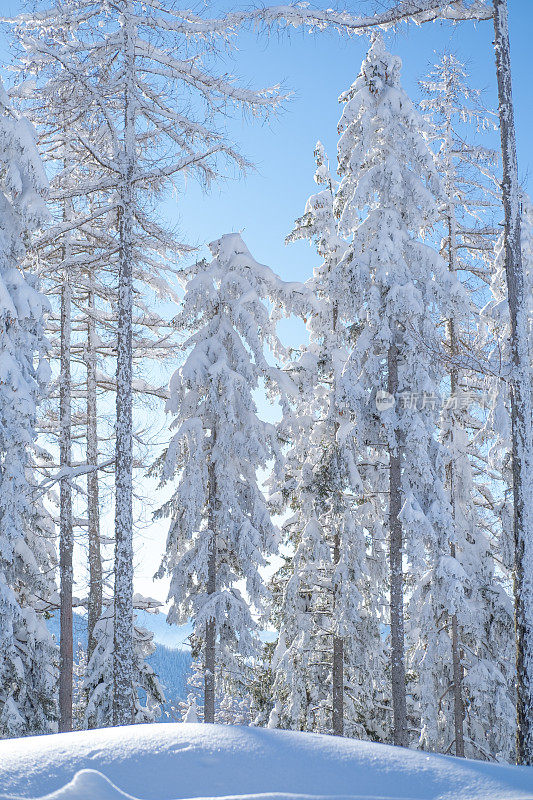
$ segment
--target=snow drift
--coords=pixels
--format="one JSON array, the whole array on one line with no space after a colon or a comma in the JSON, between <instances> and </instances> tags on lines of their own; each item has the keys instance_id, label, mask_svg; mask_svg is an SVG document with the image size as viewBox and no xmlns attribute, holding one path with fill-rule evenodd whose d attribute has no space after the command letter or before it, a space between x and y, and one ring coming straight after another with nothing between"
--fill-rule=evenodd
<instances>
[{"instance_id":1,"label":"snow drift","mask_svg":"<svg viewBox=\"0 0 533 800\"><path fill-rule=\"evenodd\" d=\"M193 724L143 725L0 741L0 796L2 800L24 798L45 798L49 800L179 800L186 798L209 798L273 800L393 800L533 800L533 768L505 766L465 760L329 736L252 728Z\"/></svg>"}]
</instances>

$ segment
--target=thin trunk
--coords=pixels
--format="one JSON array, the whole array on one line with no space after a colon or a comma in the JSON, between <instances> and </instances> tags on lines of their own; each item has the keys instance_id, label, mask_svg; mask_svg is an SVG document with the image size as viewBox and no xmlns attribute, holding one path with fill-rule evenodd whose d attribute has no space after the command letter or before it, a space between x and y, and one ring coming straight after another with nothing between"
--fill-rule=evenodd
<instances>
[{"instance_id":1,"label":"thin trunk","mask_svg":"<svg viewBox=\"0 0 533 800\"><path fill-rule=\"evenodd\" d=\"M514 580L517 682L517 760L519 764L533 764L533 581L533 513L531 496L533 484L531 381L528 345L527 316L521 246L520 201L512 93L507 0L494 0L495 55L496 59L503 170L502 190L505 215L505 264L511 327L511 350L512 368L511 393L515 563Z\"/></svg>"},{"instance_id":2,"label":"thin trunk","mask_svg":"<svg viewBox=\"0 0 533 800\"><path fill-rule=\"evenodd\" d=\"M395 446L389 449L389 548L390 594L391 656L391 672L393 719L393 744L407 747L406 677L405 672L404 639L403 574L402 553L403 545L402 523L399 517L401 508L401 455L399 437L397 432ZM388 350L388 392L396 398L398 390L398 349L394 343Z\"/></svg>"},{"instance_id":3,"label":"thin trunk","mask_svg":"<svg viewBox=\"0 0 533 800\"><path fill-rule=\"evenodd\" d=\"M334 735L343 736L344 732L344 642L342 638L334 635L333 640L332 675L332 730ZM335 534L334 544L333 561L335 566L339 563L341 543L341 536L338 527ZM333 304L332 329L334 333L337 327L338 313L337 304ZM335 416L334 429L336 439L339 425ZM339 491L338 486L334 490Z\"/></svg>"},{"instance_id":4,"label":"thin trunk","mask_svg":"<svg viewBox=\"0 0 533 800\"><path fill-rule=\"evenodd\" d=\"M89 549L89 588L88 611L88 661L95 650L94 630L97 622L101 615L102 607L102 567L100 541L99 514L99 495L98 474L95 468L87 476L88 537ZM96 468L98 460L97 394L96 371L97 364L96 355L96 337L94 313L95 305L94 291L89 291L87 305L88 320L87 327L87 463Z\"/></svg>"},{"instance_id":5,"label":"thin trunk","mask_svg":"<svg viewBox=\"0 0 533 800\"><path fill-rule=\"evenodd\" d=\"M457 614L453 614L451 619L452 635L452 656L454 715L455 755L459 757L465 757L464 728L464 705L462 691L462 683L464 675L461 652ZM455 480L453 460L449 467L448 474L449 488L453 518L456 519ZM451 376L451 389L452 395L456 395L458 384L458 378L457 371L452 369ZM456 353L454 321L450 320L449 324L452 353ZM454 542L450 546L450 553L452 558L456 558L456 548ZM454 431L455 418L452 423L452 444L455 440Z\"/></svg>"},{"instance_id":6,"label":"thin trunk","mask_svg":"<svg viewBox=\"0 0 533 800\"><path fill-rule=\"evenodd\" d=\"M332 729L334 735L343 736L344 732L344 642L342 638L334 636L333 641L332 683ZM340 534L336 533L335 537L334 552L334 564L338 564L340 553Z\"/></svg>"},{"instance_id":7,"label":"thin trunk","mask_svg":"<svg viewBox=\"0 0 533 800\"><path fill-rule=\"evenodd\" d=\"M453 679L455 749L456 757L465 757L464 736L464 706L462 692L462 682L464 674L462 662L459 635L457 614L452 615L452 657ZM451 544L451 556L455 559L455 545Z\"/></svg>"},{"instance_id":8,"label":"thin trunk","mask_svg":"<svg viewBox=\"0 0 533 800\"><path fill-rule=\"evenodd\" d=\"M211 619L206 623L205 644L204 689L204 723L215 723L215 680L216 658L216 631L215 620ZM212 595L216 590L217 559L216 510L216 499L217 489L215 467L211 461L208 468L209 476L209 507L208 526L211 533L211 539L209 551L208 564L207 595ZM213 430L213 446L217 436Z\"/></svg>"},{"instance_id":9,"label":"thin trunk","mask_svg":"<svg viewBox=\"0 0 533 800\"><path fill-rule=\"evenodd\" d=\"M452 634L452 659L453 681L454 725L455 753L457 757L465 757L464 728L464 705L462 692L463 670L461 655L458 622L457 614L453 614L451 622ZM456 220L453 207L450 207L448 214L448 266L451 273L456 275L456 265L455 261L456 247ZM454 459L451 458L448 470L448 481L453 520L456 521L456 484L454 470ZM455 321L452 317L448 322L448 335L450 351L452 362L458 351ZM457 395L459 384L459 373L457 367L452 366L450 373L450 389L452 397ZM455 437L456 418L453 414L451 428L452 453L455 453ZM451 125L448 119L448 152L451 152ZM453 542L450 547L452 559L456 557L456 548ZM449 197L453 198L453 186L448 186Z\"/></svg>"},{"instance_id":10,"label":"thin trunk","mask_svg":"<svg viewBox=\"0 0 533 800\"><path fill-rule=\"evenodd\" d=\"M135 102L131 76L134 69L134 34L130 20L130 9L128 0L121 2L124 15L124 70L125 76L123 173L121 178L119 218L119 258L117 314L116 431L115 482L116 487L115 514L114 660L113 671L113 721L115 725L131 724L134 720L133 669L133 551L132 532L133 524L132 501L132 307L133 211L134 194L133 183L135 160Z\"/></svg>"},{"instance_id":11,"label":"thin trunk","mask_svg":"<svg viewBox=\"0 0 533 800\"><path fill-rule=\"evenodd\" d=\"M72 605L73 583L73 538L71 477L68 473L71 463L71 372L70 359L71 337L71 287L67 276L64 276L61 294L60 367L59 389L60 393L60 468L67 471L67 475L60 481L60 664L59 688L60 731L72 731L73 656L73 618Z\"/></svg>"}]
</instances>

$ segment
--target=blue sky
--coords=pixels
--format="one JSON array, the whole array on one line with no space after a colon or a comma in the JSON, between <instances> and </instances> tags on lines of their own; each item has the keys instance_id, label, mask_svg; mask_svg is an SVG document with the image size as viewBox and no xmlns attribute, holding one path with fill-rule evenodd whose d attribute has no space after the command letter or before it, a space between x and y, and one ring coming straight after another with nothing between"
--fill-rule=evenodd
<instances>
[{"instance_id":1,"label":"blue sky","mask_svg":"<svg viewBox=\"0 0 533 800\"><path fill-rule=\"evenodd\" d=\"M172 225L178 224L183 240L196 244L207 242L229 231L240 230L256 259L269 265L287 280L305 280L312 272L317 257L305 242L284 246L284 238L290 232L293 220L302 213L308 195L313 192L314 146L319 138L326 147L333 167L336 161L336 126L341 112L337 96L355 80L368 44L367 37L344 38L332 33L312 35L297 31L290 35L274 33L270 38L245 33L238 41L239 50L229 67L244 83L258 87L281 83L294 94L277 118L268 124L237 119L229 123L229 131L249 160L256 164L256 170L244 178L228 180L205 195L192 182L180 197L167 201L161 211ZM496 109L496 90L491 22L477 24L428 24L421 27L403 25L398 33L386 35L388 48L403 59L403 86L414 100L419 96L417 83L436 59L435 53L450 49L468 65L474 87L485 90L485 104ZM533 110L531 82L531 32L533 28L533 0L509 0L514 94L515 99L520 175L526 187L533 191ZM143 533L144 545L138 555L139 577L138 590L161 598L165 591L150 584L163 546L165 526L159 525ZM349 0L346 7L353 13L367 13L380 4L374 0ZM1 14L14 15L21 7L19 0L0 0ZM10 60L5 31L0 31L0 58L6 68ZM285 334L295 345L303 334L303 327L286 324ZM487 136L484 143L497 147L499 142L497 132Z\"/></svg>"}]
</instances>

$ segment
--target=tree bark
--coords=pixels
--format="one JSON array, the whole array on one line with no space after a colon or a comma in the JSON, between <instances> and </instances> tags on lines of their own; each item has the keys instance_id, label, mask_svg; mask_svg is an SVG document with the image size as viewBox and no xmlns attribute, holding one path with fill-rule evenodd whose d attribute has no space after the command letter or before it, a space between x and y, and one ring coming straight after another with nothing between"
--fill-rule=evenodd
<instances>
[{"instance_id":1,"label":"tree bark","mask_svg":"<svg viewBox=\"0 0 533 800\"><path fill-rule=\"evenodd\" d=\"M505 231L504 235L505 263L511 330L511 348L512 374L510 383L511 393L515 562L514 580L517 683L517 760L519 764L533 765L533 516L532 503L533 481L531 379L528 346L528 323L524 289L524 277L521 246L521 217L511 76L507 2L503 0L493 0L494 10L495 52L497 74L503 171L502 190L505 215Z\"/></svg>"},{"instance_id":2,"label":"tree bark","mask_svg":"<svg viewBox=\"0 0 533 800\"><path fill-rule=\"evenodd\" d=\"M462 684L464 673L462 663L458 621L457 614L453 614L451 623L454 724L455 756L460 757L465 757L464 730L464 706L462 690ZM456 222L455 213L452 202L453 194L453 185L447 187L450 204L448 212L448 261L449 271L456 276ZM457 517L455 490L456 486L454 461L452 457L448 470L448 480L450 501L454 523ZM452 359L457 355L456 321L452 317L448 322L448 336L450 352ZM452 398L457 396L459 385L459 373L457 368L452 366L450 373L450 389ZM452 452L455 453L455 428L457 421L453 414L450 433L452 444ZM448 117L447 124L448 152L450 152L453 144L451 134L451 121ZM456 548L454 542L450 546L450 553L452 558L456 558ZM450 162L449 169L453 168Z\"/></svg>"},{"instance_id":3,"label":"tree bark","mask_svg":"<svg viewBox=\"0 0 533 800\"><path fill-rule=\"evenodd\" d=\"M462 684L464 673L462 662L458 621L457 614L453 614L451 621L453 687L454 717L455 755L459 757L465 757L464 730L464 705L462 691ZM450 499L453 519L456 519L455 485L456 485L453 462L449 464L448 477ZM455 321L450 319L449 324L451 353L455 354L457 349L455 339ZM457 370L452 369L450 376L451 384L451 395L456 395L459 381ZM452 558L456 558L456 548L454 542L450 546L450 553ZM454 430L455 424L455 418L453 418L451 432L452 444L455 440Z\"/></svg>"},{"instance_id":4,"label":"tree bark","mask_svg":"<svg viewBox=\"0 0 533 800\"><path fill-rule=\"evenodd\" d=\"M342 638L334 635L333 640L332 681L332 730L334 735L344 736L344 642ZM338 564L339 560L340 544L340 534L336 532L334 550L334 564Z\"/></svg>"},{"instance_id":5,"label":"tree bark","mask_svg":"<svg viewBox=\"0 0 533 800\"><path fill-rule=\"evenodd\" d=\"M462 663L457 614L453 614L451 623L452 625L452 657L454 704L454 723L455 745L455 756L465 758L464 735L464 707L462 691L462 683L464 672ZM452 543L451 550L451 556L455 559L455 547Z\"/></svg>"},{"instance_id":6,"label":"tree bark","mask_svg":"<svg viewBox=\"0 0 533 800\"><path fill-rule=\"evenodd\" d=\"M94 312L95 308L94 292L90 290L88 294L87 305L87 406L87 464L95 468L87 474L88 539L89 549L89 588L88 611L88 661L95 650L94 628L102 613L102 570L99 517L99 480L96 468L98 461L97 393L96 372L97 363L96 356L96 338ZM93 276L89 275L89 283Z\"/></svg>"},{"instance_id":7,"label":"tree bark","mask_svg":"<svg viewBox=\"0 0 533 800\"><path fill-rule=\"evenodd\" d=\"M119 260L117 306L116 436L115 475L116 496L115 501L115 549L113 703L113 721L115 725L131 724L134 720L133 671L133 551L132 530L133 526L132 495L132 367L133 218L135 151L135 103L132 77L134 69L134 33L130 19L131 11L128 0L122 0L121 5L124 17L124 62L125 84L124 107L124 135L119 215Z\"/></svg>"},{"instance_id":8,"label":"tree bark","mask_svg":"<svg viewBox=\"0 0 533 800\"><path fill-rule=\"evenodd\" d=\"M391 656L391 674L393 717L393 743L398 746L407 746L406 677L405 673L404 636L403 579L402 553L403 547L403 534L401 521L399 517L401 509L401 452L398 432L396 432L395 446L389 448L389 548L390 594ZM398 390L398 349L394 343L388 350L388 392L396 398Z\"/></svg>"},{"instance_id":9,"label":"tree bark","mask_svg":"<svg viewBox=\"0 0 533 800\"><path fill-rule=\"evenodd\" d=\"M205 642L204 689L204 723L215 723L215 681L216 659L216 629L215 620L211 619L206 623ZM215 467L212 460L208 467L209 481L209 499L208 526L211 533L211 539L208 560L208 569L207 592L208 596L214 595L216 588L217 562L216 504L217 486L216 480ZM213 439L212 446L216 440L216 435L213 430L212 435Z\"/></svg>"},{"instance_id":10,"label":"tree bark","mask_svg":"<svg viewBox=\"0 0 533 800\"><path fill-rule=\"evenodd\" d=\"M343 736L344 732L344 642L342 638L334 635L333 640L332 669L332 731L334 735ZM337 565L340 559L341 537L338 527L335 533L333 553L333 564ZM337 328L338 316L338 307L334 302L332 312L332 330L334 334ZM335 414L334 425L334 436L335 442L339 427L335 410ZM339 492L341 487L335 486L334 491ZM333 397L336 397L335 385L333 387Z\"/></svg>"},{"instance_id":11,"label":"tree bark","mask_svg":"<svg viewBox=\"0 0 533 800\"><path fill-rule=\"evenodd\" d=\"M73 657L73 614L72 610L73 588L73 537L71 477L68 473L71 463L71 370L70 359L71 337L71 286L68 278L65 274L61 294L60 357L60 378L59 382L60 400L60 468L68 472L60 482L60 651L59 702L60 717L59 730L63 732L72 730Z\"/></svg>"}]
</instances>

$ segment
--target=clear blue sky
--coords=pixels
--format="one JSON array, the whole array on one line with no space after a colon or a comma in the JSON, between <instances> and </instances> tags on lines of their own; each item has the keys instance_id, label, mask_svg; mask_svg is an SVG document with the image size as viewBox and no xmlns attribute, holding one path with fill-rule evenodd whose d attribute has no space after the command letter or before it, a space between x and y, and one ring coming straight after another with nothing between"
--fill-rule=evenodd
<instances>
[{"instance_id":1,"label":"clear blue sky","mask_svg":"<svg viewBox=\"0 0 533 800\"><path fill-rule=\"evenodd\" d=\"M295 94L275 121L268 124L237 120L230 125L231 133L249 159L256 164L258 171L238 180L229 180L206 195L191 183L185 195L165 205L165 212L172 223L178 223L184 240L196 243L209 241L228 231L245 229L243 235L256 258L268 264L288 279L306 279L312 268L312 252L304 242L285 247L284 240L295 217L301 214L307 197L314 189L312 178L314 169L313 150L318 138L326 145L332 165L336 162L336 127L340 114L338 95L355 80L368 43L366 37L343 38L333 33L310 35L299 30L289 35L275 33L270 37L246 34L239 38L239 51L229 69L246 83L258 87L281 82ZM415 100L418 95L417 81L434 61L434 52L450 48L469 65L473 86L486 90L486 105L497 108L491 22L457 25L433 23L422 26L403 25L398 33L387 35L388 48L403 58L403 85ZM533 95L531 77L531 32L533 28L533 0L509 0L514 94L515 98L521 178L533 189L530 173L533 163ZM368 13L377 7L391 6L393 0L347 0L346 7L353 13ZM22 6L21 0L0 0L0 6L4 15L14 15ZM9 61L4 30L0 42L0 56L6 67ZM219 0L208 4L210 14L214 14L213 7L228 8L228 4ZM492 142L497 147L498 135L492 135Z\"/></svg>"},{"instance_id":2,"label":"clear blue sky","mask_svg":"<svg viewBox=\"0 0 533 800\"><path fill-rule=\"evenodd\" d=\"M231 71L256 88L281 82L295 94L277 119L270 124L236 121L230 124L231 133L249 159L257 165L257 170L245 178L227 181L205 196L193 183L175 202L169 201L162 210L171 224L179 224L183 240L200 244L233 230L243 230L243 236L255 257L273 268L286 280L305 280L311 273L316 260L313 252L304 242L285 246L284 241L294 219L302 213L308 195L314 191L313 174L314 169L313 150L318 138L325 144L332 166L336 163L336 127L340 114L338 95L355 80L368 44L366 37L343 38L331 33L312 35L297 31L289 35L256 36L251 34L242 35ZM486 89L485 104L496 109L496 92L491 22L477 24L428 24L421 27L403 25L399 33L387 35L388 48L403 58L403 86L414 99L418 97L417 83L435 60L435 52L450 48L469 65L474 88ZM533 28L533 0L509 0L513 75L521 178L531 192L533 183L530 173L533 168L533 94L531 86L531 32ZM158 565L166 526L158 525L147 535L147 546L143 548L138 588L146 594L161 596L162 590L151 586L150 579ZM353 13L371 11L381 4L376 0L349 0L346 7ZM0 0L1 14L14 15L21 7L20 0ZM0 57L5 67L10 65L5 33L0 39ZM302 328L288 326L285 333L293 340L301 335ZM492 134L485 143L498 147L498 134ZM218 1L208 6L225 7Z\"/></svg>"},{"instance_id":3,"label":"clear blue sky","mask_svg":"<svg viewBox=\"0 0 533 800\"><path fill-rule=\"evenodd\" d=\"M257 259L267 263L287 279L305 279L310 273L314 258L306 243L283 245L295 217L302 213L306 199L314 189L312 178L314 169L313 150L318 138L325 144L332 166L336 163L336 127L340 114L338 97L355 79L368 45L366 37L347 39L329 33L313 35L297 32L287 36L258 39L249 35L242 37L234 71L258 86L282 81L295 95L276 121L268 125L236 124L233 128L247 155L257 166L257 172L240 181L229 182L204 197L193 188L176 209L183 232L204 242L230 230L244 229L243 236ZM496 95L492 23L484 22L474 25L427 24L421 27L405 26L396 34L387 36L388 47L403 58L403 85L413 98L418 97L418 81L434 61L436 51L450 48L467 63L472 75L472 86L486 90L485 103L496 109ZM511 20L512 59L521 178L533 189L530 172L533 167L533 94L531 76L531 32L533 28L533 0L509 0ZM372 9L378 3L350 1L347 7L353 12ZM497 147L500 139L496 133L486 139Z\"/></svg>"}]
</instances>

